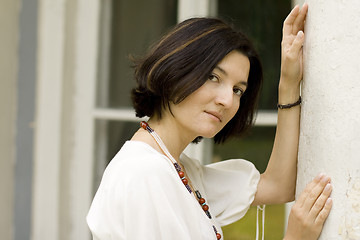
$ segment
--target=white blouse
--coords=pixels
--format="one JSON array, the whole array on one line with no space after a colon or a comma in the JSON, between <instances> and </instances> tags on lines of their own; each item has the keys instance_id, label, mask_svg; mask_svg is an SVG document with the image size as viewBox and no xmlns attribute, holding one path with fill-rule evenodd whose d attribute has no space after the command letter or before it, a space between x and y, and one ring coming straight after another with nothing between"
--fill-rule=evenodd
<instances>
[{"instance_id":1,"label":"white blouse","mask_svg":"<svg viewBox=\"0 0 360 240\"><path fill-rule=\"evenodd\" d=\"M236 221L243 217L249 208L255 196L260 175L252 163L244 160L229 160L204 166L183 154L181 156L181 162L184 166L194 188L199 191L206 200L213 219L208 218L192 193L191 195L183 184L170 160L145 143L137 141L127 141L106 168L100 185L91 205L87 218L87 222L94 240L138 240L143 239L152 240L182 240L187 239L202 240L217 239L212 226L214 225L222 236L221 227Z\"/></svg>"}]
</instances>

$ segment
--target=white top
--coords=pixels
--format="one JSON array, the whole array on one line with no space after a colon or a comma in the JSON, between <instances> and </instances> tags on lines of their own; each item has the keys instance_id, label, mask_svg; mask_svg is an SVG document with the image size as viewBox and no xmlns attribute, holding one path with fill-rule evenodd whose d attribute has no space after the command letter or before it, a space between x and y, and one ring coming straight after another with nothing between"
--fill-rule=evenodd
<instances>
[{"instance_id":1,"label":"white top","mask_svg":"<svg viewBox=\"0 0 360 240\"><path fill-rule=\"evenodd\" d=\"M244 216L253 200L257 189L260 175L252 163L241 159L224 161L204 166L183 154L180 159L195 189L199 190L209 206L213 221L208 218L193 195L189 193L183 184L170 160L145 143L137 141L127 141L106 168L101 183L93 201L87 217L87 222L95 240L170 240L182 240L187 239L202 240L217 239L212 226L214 224L222 236L221 226L226 225L238 220Z\"/></svg>"}]
</instances>

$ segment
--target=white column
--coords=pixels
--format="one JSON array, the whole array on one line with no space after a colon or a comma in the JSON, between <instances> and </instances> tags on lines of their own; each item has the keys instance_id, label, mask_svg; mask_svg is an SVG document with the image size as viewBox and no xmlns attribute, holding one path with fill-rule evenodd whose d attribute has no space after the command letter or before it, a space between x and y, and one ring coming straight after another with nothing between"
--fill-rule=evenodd
<instances>
[{"instance_id":1,"label":"white column","mask_svg":"<svg viewBox=\"0 0 360 240\"><path fill-rule=\"evenodd\" d=\"M191 0L179 0L178 3L178 22L180 22L184 20L192 17L211 16L215 16L217 12L217 0L195 0L197 1Z\"/></svg>"},{"instance_id":2,"label":"white column","mask_svg":"<svg viewBox=\"0 0 360 240\"><path fill-rule=\"evenodd\" d=\"M35 135L33 194L32 225L32 235L31 239L50 239L57 240L59 233L59 217L60 219L59 204L60 199L59 190L60 181L61 139L61 119L62 97L63 63L64 65L64 28L65 0L51 1L43 0L39 2L38 61L37 106L36 114Z\"/></svg>"},{"instance_id":3,"label":"white column","mask_svg":"<svg viewBox=\"0 0 360 240\"><path fill-rule=\"evenodd\" d=\"M360 62L360 1L356 0L341 1L335 0L308 0L309 10L305 26L306 38L304 49L304 80L302 88L303 101L302 105L297 190L297 197L311 179L321 172L325 173L331 176L334 190L332 196L334 202L332 211L326 223L320 239L330 240L335 239L360 239L360 99L360 76L359 72Z\"/></svg>"},{"instance_id":4,"label":"white column","mask_svg":"<svg viewBox=\"0 0 360 240\"><path fill-rule=\"evenodd\" d=\"M75 40L74 44L75 54L74 62L76 67L73 73L74 80L73 111L71 120L72 124L73 136L70 137L74 144L69 161L69 169L68 169L71 185L69 185L70 218L70 222L73 227L68 240L89 239L90 233L85 219L93 197L94 155L94 124L93 111L95 103L95 94L96 80L98 72L99 25L100 19L99 17L101 1L95 0L78 0L75 27Z\"/></svg>"}]
</instances>

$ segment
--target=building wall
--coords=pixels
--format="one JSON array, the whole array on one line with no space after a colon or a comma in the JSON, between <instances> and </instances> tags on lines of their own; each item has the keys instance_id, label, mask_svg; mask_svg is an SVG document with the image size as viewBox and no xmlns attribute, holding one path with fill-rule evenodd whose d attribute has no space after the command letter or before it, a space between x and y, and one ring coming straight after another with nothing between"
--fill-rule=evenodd
<instances>
[{"instance_id":1,"label":"building wall","mask_svg":"<svg viewBox=\"0 0 360 240\"><path fill-rule=\"evenodd\" d=\"M0 222L0 227L1 239L8 240L13 239L13 211L14 207L13 203L14 187L15 144L16 101L17 73L17 67L18 35L19 13L19 0L5 0L0 2L0 34L1 38L0 51L0 71L1 75L0 80L0 109L1 113L0 122L0 193L0 211L1 215Z\"/></svg>"},{"instance_id":2,"label":"building wall","mask_svg":"<svg viewBox=\"0 0 360 240\"><path fill-rule=\"evenodd\" d=\"M16 160L14 176L14 240L29 239L31 224L31 213L33 178L33 153L35 125L36 72L37 68L36 62L37 56L37 26L38 22L37 9L37 0L20 0L19 23L18 59L17 80L17 84L16 113L17 117L16 122L16 138L15 142L16 150Z\"/></svg>"}]
</instances>

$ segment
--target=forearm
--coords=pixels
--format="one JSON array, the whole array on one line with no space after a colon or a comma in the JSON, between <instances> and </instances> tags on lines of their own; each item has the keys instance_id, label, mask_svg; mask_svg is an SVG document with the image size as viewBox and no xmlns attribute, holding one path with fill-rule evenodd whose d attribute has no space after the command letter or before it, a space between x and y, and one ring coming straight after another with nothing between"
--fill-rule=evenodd
<instances>
[{"instance_id":1,"label":"forearm","mask_svg":"<svg viewBox=\"0 0 360 240\"><path fill-rule=\"evenodd\" d=\"M300 106L295 106L288 109L278 109L278 121L274 143L268 166L264 174L276 187L278 195L277 198L279 199L292 200L294 197L296 181L296 171L298 150L300 117ZM300 90L298 86L291 88L282 84L283 80L281 78L279 88L279 104L287 104L296 102L299 98Z\"/></svg>"}]
</instances>

